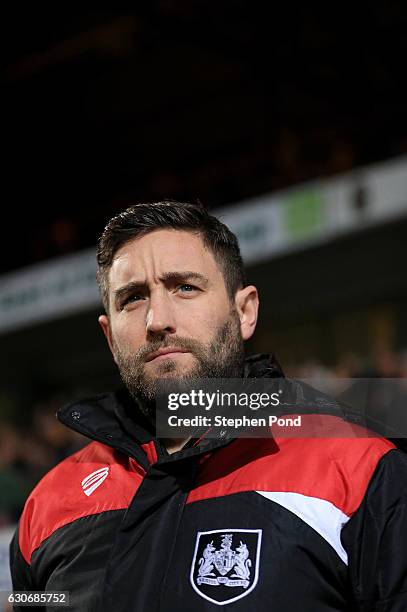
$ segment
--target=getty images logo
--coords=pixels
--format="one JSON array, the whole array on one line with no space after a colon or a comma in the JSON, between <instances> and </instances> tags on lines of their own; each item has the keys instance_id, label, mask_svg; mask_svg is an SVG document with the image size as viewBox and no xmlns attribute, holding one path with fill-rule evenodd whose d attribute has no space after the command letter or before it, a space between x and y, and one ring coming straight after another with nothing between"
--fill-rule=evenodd
<instances>
[{"instance_id":1,"label":"getty images logo","mask_svg":"<svg viewBox=\"0 0 407 612\"><path fill-rule=\"evenodd\" d=\"M83 479L82 484L81 482L82 489L86 496L90 496L95 490L97 488L102 484L107 477L109 473L109 467L108 466L99 469L93 472Z\"/></svg>"}]
</instances>

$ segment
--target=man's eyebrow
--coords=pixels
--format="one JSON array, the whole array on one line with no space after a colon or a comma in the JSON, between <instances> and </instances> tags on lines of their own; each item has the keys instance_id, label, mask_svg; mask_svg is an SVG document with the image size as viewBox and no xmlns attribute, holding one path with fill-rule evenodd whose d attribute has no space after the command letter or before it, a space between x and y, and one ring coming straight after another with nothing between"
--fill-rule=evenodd
<instances>
[{"instance_id":1,"label":"man's eyebrow","mask_svg":"<svg viewBox=\"0 0 407 612\"><path fill-rule=\"evenodd\" d=\"M114 299L115 303L120 303L121 298L132 292L141 291L146 289L146 283L139 281L132 281L114 291Z\"/></svg>"},{"instance_id":2,"label":"man's eyebrow","mask_svg":"<svg viewBox=\"0 0 407 612\"><path fill-rule=\"evenodd\" d=\"M173 281L177 282L189 280L195 280L199 282L205 286L207 285L209 281L207 277L200 273L192 271L183 271L179 272L168 272L163 274L160 278L164 281Z\"/></svg>"},{"instance_id":3,"label":"man's eyebrow","mask_svg":"<svg viewBox=\"0 0 407 612\"><path fill-rule=\"evenodd\" d=\"M209 281L208 278L200 273L192 271L183 271L179 272L166 272L159 278L165 282L178 282L192 280L196 280L206 287ZM130 281L130 282L114 291L114 299L115 303L119 303L121 298L132 292L141 291L146 291L147 284L143 281Z\"/></svg>"}]
</instances>

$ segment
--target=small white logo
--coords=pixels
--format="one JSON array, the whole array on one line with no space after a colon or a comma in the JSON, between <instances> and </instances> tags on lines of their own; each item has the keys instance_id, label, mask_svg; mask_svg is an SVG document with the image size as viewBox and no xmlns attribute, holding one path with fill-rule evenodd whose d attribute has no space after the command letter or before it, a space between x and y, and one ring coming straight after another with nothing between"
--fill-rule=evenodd
<instances>
[{"instance_id":1,"label":"small white logo","mask_svg":"<svg viewBox=\"0 0 407 612\"><path fill-rule=\"evenodd\" d=\"M81 484L83 491L89 497L95 490L98 487L102 484L107 477L109 473L109 467L105 467L97 470L88 475L86 478L84 478Z\"/></svg>"}]
</instances>

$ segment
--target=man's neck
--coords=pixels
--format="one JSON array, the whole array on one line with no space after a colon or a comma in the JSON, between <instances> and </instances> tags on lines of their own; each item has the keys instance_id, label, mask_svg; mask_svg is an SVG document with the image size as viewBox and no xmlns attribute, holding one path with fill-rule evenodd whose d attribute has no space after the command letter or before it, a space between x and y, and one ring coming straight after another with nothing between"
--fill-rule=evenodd
<instances>
[{"instance_id":1,"label":"man's neck","mask_svg":"<svg viewBox=\"0 0 407 612\"><path fill-rule=\"evenodd\" d=\"M169 438L162 439L162 442L166 449L169 454L172 454L182 449L185 445L191 438L192 437L187 437L189 438L181 439L177 439Z\"/></svg>"}]
</instances>

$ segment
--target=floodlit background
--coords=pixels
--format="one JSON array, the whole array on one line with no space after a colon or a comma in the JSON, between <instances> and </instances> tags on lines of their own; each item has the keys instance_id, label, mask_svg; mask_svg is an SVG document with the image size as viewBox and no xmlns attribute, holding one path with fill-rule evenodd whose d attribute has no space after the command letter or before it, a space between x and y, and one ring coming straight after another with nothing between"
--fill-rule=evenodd
<instances>
[{"instance_id":1,"label":"floodlit background","mask_svg":"<svg viewBox=\"0 0 407 612\"><path fill-rule=\"evenodd\" d=\"M238 234L250 281L258 285L262 302L259 329L247 352L275 352L287 373L305 376L405 376L407 372L407 140L405 70L407 51L407 7L401 2L345 9L341 3L312 11L309 5L266 10L266 4L229 0L219 3L179 0L150 0L131 12L59 6L46 10L34 4L9 10L2 23L3 146L2 219L0 270L0 525L9 530L16 522L27 494L45 471L86 442L54 421L56 408L73 397L115 388L119 379L96 320L101 309L95 283L94 244L108 219L131 202L169 198L202 201ZM8 532L0 542L0 563L6 564L5 544Z\"/></svg>"}]
</instances>

